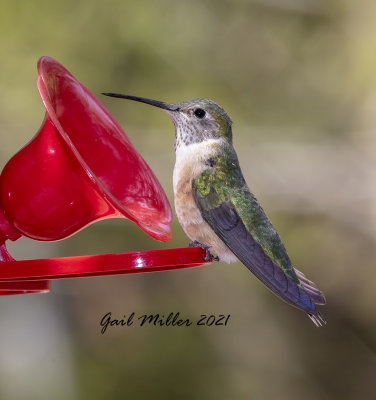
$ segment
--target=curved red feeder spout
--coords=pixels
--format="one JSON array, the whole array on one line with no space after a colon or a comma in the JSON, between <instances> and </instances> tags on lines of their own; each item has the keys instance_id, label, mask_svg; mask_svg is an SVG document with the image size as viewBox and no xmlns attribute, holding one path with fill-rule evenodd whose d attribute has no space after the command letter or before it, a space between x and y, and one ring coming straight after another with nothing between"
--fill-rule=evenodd
<instances>
[{"instance_id":1,"label":"curved red feeder spout","mask_svg":"<svg viewBox=\"0 0 376 400\"><path fill-rule=\"evenodd\" d=\"M154 239L165 242L171 239L170 225L173 216L168 200L159 182L150 168L133 146L119 125L94 95L60 64L51 58L43 56L38 63L38 73L37 86L46 110L46 116L39 131L30 142L17 153L5 166L0 176L0 295L48 291L48 279L168 270L203 265L204 250L197 248L175 249L39 260L15 261L6 250L5 241L25 236L35 240L47 241L63 239L96 221L108 218L126 218L134 222L146 233Z\"/></svg>"}]
</instances>

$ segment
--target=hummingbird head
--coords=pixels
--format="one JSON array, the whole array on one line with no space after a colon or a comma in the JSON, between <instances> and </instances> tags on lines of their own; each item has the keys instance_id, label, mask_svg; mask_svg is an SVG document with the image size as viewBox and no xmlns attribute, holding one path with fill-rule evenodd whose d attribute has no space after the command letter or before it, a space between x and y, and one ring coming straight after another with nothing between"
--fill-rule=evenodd
<instances>
[{"instance_id":1,"label":"hummingbird head","mask_svg":"<svg viewBox=\"0 0 376 400\"><path fill-rule=\"evenodd\" d=\"M141 102L155 106L164 110L171 118L175 126L175 150L180 147L189 145L195 143L200 143L210 139L218 139L222 138L232 145L232 121L226 112L217 104L212 100L201 98L178 103L167 103L140 97L134 96L111 93L102 93L108 96L128 99Z\"/></svg>"}]
</instances>

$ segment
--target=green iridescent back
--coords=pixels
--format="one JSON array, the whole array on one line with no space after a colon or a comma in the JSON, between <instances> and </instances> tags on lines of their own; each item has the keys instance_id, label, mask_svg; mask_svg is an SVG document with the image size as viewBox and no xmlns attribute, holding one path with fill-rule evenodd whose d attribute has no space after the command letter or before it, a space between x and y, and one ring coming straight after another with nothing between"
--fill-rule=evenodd
<instances>
[{"instance_id":1,"label":"green iridescent back","mask_svg":"<svg viewBox=\"0 0 376 400\"><path fill-rule=\"evenodd\" d=\"M246 228L251 234L254 239L260 244L267 255L290 277L297 283L299 282L288 255L284 246L277 232L265 213L259 202L249 189L242 174L236 154L231 144L228 144L222 147L221 155L210 159L210 163L211 167L202 172L192 183L194 189L200 196L204 198L209 210L219 207L223 203L229 201L233 204L238 214Z\"/></svg>"}]
</instances>

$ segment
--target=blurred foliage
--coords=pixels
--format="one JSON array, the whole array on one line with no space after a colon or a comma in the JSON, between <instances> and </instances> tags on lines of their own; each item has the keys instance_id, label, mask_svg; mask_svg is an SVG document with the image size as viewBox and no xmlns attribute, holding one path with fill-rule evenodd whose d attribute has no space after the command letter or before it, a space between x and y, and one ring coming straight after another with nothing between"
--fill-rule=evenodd
<instances>
[{"instance_id":1,"label":"blurred foliage","mask_svg":"<svg viewBox=\"0 0 376 400\"><path fill-rule=\"evenodd\" d=\"M371 0L352 2L348 0L194 0L188 1L114 0L18 1L2 0L0 18L0 128L0 159L2 165L37 132L45 113L35 85L37 58L47 54L60 62L105 103L158 176L172 203L173 126L164 113L145 105L100 97L102 91L122 92L173 102L208 96L222 105L234 119L234 141L240 152L243 171L277 227L295 264L327 293L328 304L323 310L329 325L318 331L304 314L285 305L266 290L240 265L216 264L206 268L172 272L54 282L52 294L1 299L0 399L93 399L129 397L140 399L178 398L183 399L332 399L376 398L376 310L375 239L331 219L329 214L299 213L278 208L279 199L267 197L251 179L264 173L250 162L252 142L301 143L332 141L375 153L376 33L376 3ZM172 226L173 240L167 245L153 241L129 221L103 221L62 242L42 244L23 239L9 246L16 259L126 251L185 246L188 241L175 219ZM180 312L186 318L196 319L202 314L232 314L228 327L116 327L101 336L99 321L108 310L118 317L131 314ZM49 342L55 351L43 351ZM345 183L333 180L334 188ZM313 189L314 197L322 195Z\"/></svg>"}]
</instances>

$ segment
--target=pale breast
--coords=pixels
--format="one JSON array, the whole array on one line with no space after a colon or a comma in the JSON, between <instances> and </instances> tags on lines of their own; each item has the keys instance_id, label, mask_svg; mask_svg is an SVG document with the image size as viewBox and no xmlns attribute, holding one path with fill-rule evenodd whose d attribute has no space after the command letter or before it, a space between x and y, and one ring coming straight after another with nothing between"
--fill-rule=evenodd
<instances>
[{"instance_id":1,"label":"pale breast","mask_svg":"<svg viewBox=\"0 0 376 400\"><path fill-rule=\"evenodd\" d=\"M210 247L211 254L218 256L222 260L226 262L238 261L234 255L212 229L203 219L193 197L192 190L192 181L208 167L205 162L209 158L214 156L216 151L216 147L209 147L207 143L201 143L188 146L180 152L177 151L173 179L175 202L175 209L180 224L187 235L192 241L197 241Z\"/></svg>"}]
</instances>

